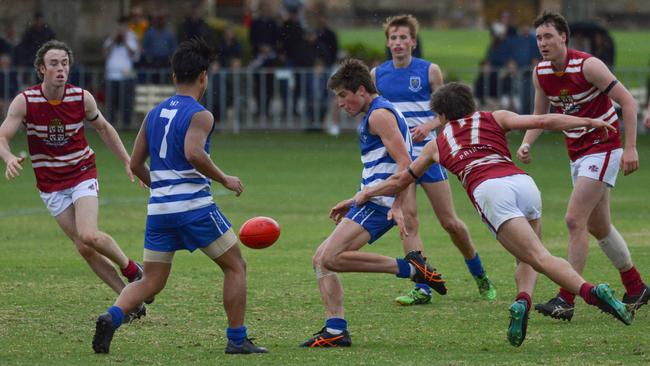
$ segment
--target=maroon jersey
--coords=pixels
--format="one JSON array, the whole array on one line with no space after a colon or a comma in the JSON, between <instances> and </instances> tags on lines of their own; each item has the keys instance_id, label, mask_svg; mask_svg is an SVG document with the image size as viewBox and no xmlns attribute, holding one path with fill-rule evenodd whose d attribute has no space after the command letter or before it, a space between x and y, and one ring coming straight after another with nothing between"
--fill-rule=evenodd
<instances>
[{"instance_id":1,"label":"maroon jersey","mask_svg":"<svg viewBox=\"0 0 650 366\"><path fill-rule=\"evenodd\" d=\"M616 127L617 133L609 133L609 138L605 138L603 130L584 127L564 131L566 143L570 159L573 161L585 155L609 151L622 147L618 118L610 98L585 79L583 72L583 63L592 55L572 49L568 49L564 69L560 71L554 70L550 61L543 61L538 64L535 73L540 86L547 96L555 113L561 113L581 117L588 117L603 120Z\"/></svg>"},{"instance_id":2,"label":"maroon jersey","mask_svg":"<svg viewBox=\"0 0 650 366\"><path fill-rule=\"evenodd\" d=\"M476 112L465 118L451 121L446 124L442 132L438 135L436 140L439 152L440 164L457 176L471 198L472 193L477 186L484 181L490 179L526 173L515 165L512 161L506 137L505 132L495 120L491 112Z\"/></svg>"},{"instance_id":3,"label":"maroon jersey","mask_svg":"<svg viewBox=\"0 0 650 366\"><path fill-rule=\"evenodd\" d=\"M30 156L35 174L38 189L43 192L52 192L70 188L85 180L97 177L94 152L89 146L85 138L84 131L85 110L83 89L72 85L66 85L62 101L50 101L46 99L39 84L29 88L22 92L26 102L26 116L24 122L26 127Z\"/></svg>"}]
</instances>

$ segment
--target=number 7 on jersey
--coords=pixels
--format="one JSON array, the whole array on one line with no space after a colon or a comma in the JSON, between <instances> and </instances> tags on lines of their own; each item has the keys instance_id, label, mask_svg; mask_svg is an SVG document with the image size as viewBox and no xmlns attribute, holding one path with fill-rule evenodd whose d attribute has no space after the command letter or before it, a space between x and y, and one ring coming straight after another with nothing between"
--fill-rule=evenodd
<instances>
[{"instance_id":1,"label":"number 7 on jersey","mask_svg":"<svg viewBox=\"0 0 650 366\"><path fill-rule=\"evenodd\" d=\"M167 109L163 108L160 114L160 118L164 118L169 120L165 126L164 132L164 136L163 136L159 153L159 157L163 159L166 158L167 150L167 137L172 121L176 114L178 110L176 109Z\"/></svg>"}]
</instances>

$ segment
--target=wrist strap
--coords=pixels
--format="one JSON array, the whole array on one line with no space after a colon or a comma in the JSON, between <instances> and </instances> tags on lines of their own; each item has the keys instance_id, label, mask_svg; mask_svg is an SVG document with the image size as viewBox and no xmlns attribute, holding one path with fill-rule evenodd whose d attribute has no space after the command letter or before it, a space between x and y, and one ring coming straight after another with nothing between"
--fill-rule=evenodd
<instances>
[{"instance_id":1,"label":"wrist strap","mask_svg":"<svg viewBox=\"0 0 650 366\"><path fill-rule=\"evenodd\" d=\"M412 176L414 180L418 180L420 177L417 176L413 171L410 166L407 168L407 172Z\"/></svg>"}]
</instances>

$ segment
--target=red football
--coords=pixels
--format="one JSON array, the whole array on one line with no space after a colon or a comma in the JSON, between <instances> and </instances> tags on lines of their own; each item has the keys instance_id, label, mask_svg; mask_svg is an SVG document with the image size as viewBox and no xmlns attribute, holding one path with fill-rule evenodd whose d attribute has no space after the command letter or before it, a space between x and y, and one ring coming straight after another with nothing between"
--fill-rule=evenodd
<instances>
[{"instance_id":1,"label":"red football","mask_svg":"<svg viewBox=\"0 0 650 366\"><path fill-rule=\"evenodd\" d=\"M241 242L248 247L254 249L263 249L273 244L278 238L280 234L280 225L273 219L268 217L261 216L255 217L248 220L242 225L239 231L239 237Z\"/></svg>"}]
</instances>

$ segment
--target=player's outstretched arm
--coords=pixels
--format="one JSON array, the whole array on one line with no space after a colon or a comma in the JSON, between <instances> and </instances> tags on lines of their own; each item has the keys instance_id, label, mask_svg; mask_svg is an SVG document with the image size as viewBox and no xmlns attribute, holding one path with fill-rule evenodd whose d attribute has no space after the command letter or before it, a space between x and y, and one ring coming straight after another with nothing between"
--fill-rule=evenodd
<instances>
[{"instance_id":1,"label":"player's outstretched arm","mask_svg":"<svg viewBox=\"0 0 650 366\"><path fill-rule=\"evenodd\" d=\"M532 161L532 157L530 153L531 147L544 130L538 129L530 129L532 130L527 130L520 146L517 151L517 156L519 160L526 164L530 163ZM532 77L535 90L534 107L534 114L539 115L548 113L549 109L549 102L545 93L539 84L536 74L537 67L535 68Z\"/></svg>"},{"instance_id":2,"label":"player's outstretched arm","mask_svg":"<svg viewBox=\"0 0 650 366\"><path fill-rule=\"evenodd\" d=\"M9 142L14 137L20 126L26 114L26 105L25 96L18 94L10 104L6 118L0 127L0 156L6 164L5 176L7 180L12 179L20 175L20 171L23 169L21 165L25 158L21 156L15 156L11 151Z\"/></svg>"},{"instance_id":3,"label":"player's outstretched arm","mask_svg":"<svg viewBox=\"0 0 650 366\"><path fill-rule=\"evenodd\" d=\"M366 203L371 197L396 194L404 190L419 177L422 176L431 165L439 160L438 155L438 151L436 141L432 140L425 145L421 153L416 160L412 162L408 168L392 175L388 180L374 186L365 188L356 194L353 200L358 204Z\"/></svg>"},{"instance_id":4,"label":"player's outstretched arm","mask_svg":"<svg viewBox=\"0 0 650 366\"><path fill-rule=\"evenodd\" d=\"M650 102L649 100L647 107L647 109L645 113L644 125L646 129L650 129Z\"/></svg>"},{"instance_id":5,"label":"player's outstretched arm","mask_svg":"<svg viewBox=\"0 0 650 366\"><path fill-rule=\"evenodd\" d=\"M146 137L146 125L147 117L144 118L135 140L133 149L130 160L130 170L139 178L142 183L148 187L151 185L150 172L146 164L146 161L149 155L148 150L148 145Z\"/></svg>"},{"instance_id":6,"label":"player's outstretched arm","mask_svg":"<svg viewBox=\"0 0 650 366\"><path fill-rule=\"evenodd\" d=\"M609 97L621 106L624 126L624 147L623 154L621 158L621 167L625 175L631 174L639 168L639 159L636 147L637 123L637 115L638 109L637 102L625 86L620 83L603 62L595 57L584 60L583 71L586 80L590 82L600 90L607 93Z\"/></svg>"},{"instance_id":7,"label":"player's outstretched arm","mask_svg":"<svg viewBox=\"0 0 650 366\"><path fill-rule=\"evenodd\" d=\"M493 111L493 116L498 124L506 131L511 130L537 129L559 131L583 127L592 128L601 128L607 133L616 133L616 128L601 120L577 117L563 114L552 113L541 115L521 115L505 110Z\"/></svg>"},{"instance_id":8,"label":"player's outstretched arm","mask_svg":"<svg viewBox=\"0 0 650 366\"><path fill-rule=\"evenodd\" d=\"M197 171L211 179L220 183L226 188L235 192L238 197L243 191L243 185L238 177L227 175L213 163L209 155L204 149L207 139L213 127L213 115L208 111L203 111L194 114L186 135L184 142L184 151L186 159L192 164Z\"/></svg>"},{"instance_id":9,"label":"player's outstretched arm","mask_svg":"<svg viewBox=\"0 0 650 366\"><path fill-rule=\"evenodd\" d=\"M95 99L90 92L84 90L84 103L86 118L97 131L102 140L113 153L117 157L123 162L125 170L131 182L135 182L133 174L130 168L130 158L116 130L105 118L98 109Z\"/></svg>"}]
</instances>

